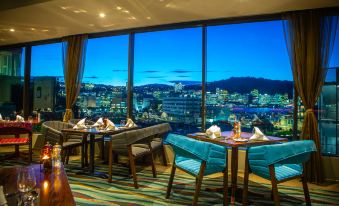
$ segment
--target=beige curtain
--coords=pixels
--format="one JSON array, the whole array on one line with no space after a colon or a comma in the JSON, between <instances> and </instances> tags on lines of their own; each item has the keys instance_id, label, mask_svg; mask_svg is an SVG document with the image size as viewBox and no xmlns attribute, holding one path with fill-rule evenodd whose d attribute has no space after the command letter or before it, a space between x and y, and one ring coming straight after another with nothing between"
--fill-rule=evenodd
<instances>
[{"instance_id":1,"label":"beige curtain","mask_svg":"<svg viewBox=\"0 0 339 206\"><path fill-rule=\"evenodd\" d=\"M338 21L338 17L334 16L325 16L323 11L315 10L309 10L307 11L291 12L284 15L284 33L291 63L295 87L299 95L306 110L302 127L301 138L314 140L318 150L316 153L312 154L310 161L306 165L306 174L309 182L322 183L324 179L319 136L317 119L313 108L314 108L320 94L327 70L333 47Z\"/></svg>"},{"instance_id":2,"label":"beige curtain","mask_svg":"<svg viewBox=\"0 0 339 206\"><path fill-rule=\"evenodd\" d=\"M87 39L87 35L77 35L73 36L68 36L63 39L63 57L64 73L66 96L66 111L62 121L67 122L73 117L72 107L74 106L80 90L84 69L85 58L86 52Z\"/></svg>"}]
</instances>

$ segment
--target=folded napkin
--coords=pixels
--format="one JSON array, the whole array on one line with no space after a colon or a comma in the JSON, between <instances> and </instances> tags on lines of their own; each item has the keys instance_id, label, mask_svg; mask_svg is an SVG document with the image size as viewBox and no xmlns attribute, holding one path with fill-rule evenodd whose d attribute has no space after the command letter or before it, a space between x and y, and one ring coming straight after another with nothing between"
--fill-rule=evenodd
<instances>
[{"instance_id":1,"label":"folded napkin","mask_svg":"<svg viewBox=\"0 0 339 206\"><path fill-rule=\"evenodd\" d=\"M85 118L81 120L72 128L75 129L86 129L87 127L85 124L86 118Z\"/></svg>"},{"instance_id":2,"label":"folded napkin","mask_svg":"<svg viewBox=\"0 0 339 206\"><path fill-rule=\"evenodd\" d=\"M16 115L16 122L24 122L24 118L22 116L18 115Z\"/></svg>"},{"instance_id":3,"label":"folded napkin","mask_svg":"<svg viewBox=\"0 0 339 206\"><path fill-rule=\"evenodd\" d=\"M130 128L131 127L136 127L137 126L133 121L132 119L128 118L127 117L127 122L125 126L126 127Z\"/></svg>"},{"instance_id":4,"label":"folded napkin","mask_svg":"<svg viewBox=\"0 0 339 206\"><path fill-rule=\"evenodd\" d=\"M7 202L3 191L3 186L0 186L0 205L3 206L7 206Z\"/></svg>"},{"instance_id":5,"label":"folded napkin","mask_svg":"<svg viewBox=\"0 0 339 206\"><path fill-rule=\"evenodd\" d=\"M118 129L113 122L108 119L107 120L107 125L105 129L105 130L109 131L110 130L118 130Z\"/></svg>"},{"instance_id":6,"label":"folded napkin","mask_svg":"<svg viewBox=\"0 0 339 206\"><path fill-rule=\"evenodd\" d=\"M265 140L265 141L269 140L261 131L258 127L254 127L253 132L254 130L254 134L248 139L251 140Z\"/></svg>"},{"instance_id":7,"label":"folded napkin","mask_svg":"<svg viewBox=\"0 0 339 206\"><path fill-rule=\"evenodd\" d=\"M1 113L0 114L0 121L3 120Z\"/></svg>"},{"instance_id":8,"label":"folded napkin","mask_svg":"<svg viewBox=\"0 0 339 206\"><path fill-rule=\"evenodd\" d=\"M212 139L214 139L221 136L221 131L220 127L217 126L217 125L213 125L208 129L206 131L207 136L208 136Z\"/></svg>"},{"instance_id":9,"label":"folded napkin","mask_svg":"<svg viewBox=\"0 0 339 206\"><path fill-rule=\"evenodd\" d=\"M100 127L104 125L103 118L99 118L95 124L93 124L93 127Z\"/></svg>"}]
</instances>

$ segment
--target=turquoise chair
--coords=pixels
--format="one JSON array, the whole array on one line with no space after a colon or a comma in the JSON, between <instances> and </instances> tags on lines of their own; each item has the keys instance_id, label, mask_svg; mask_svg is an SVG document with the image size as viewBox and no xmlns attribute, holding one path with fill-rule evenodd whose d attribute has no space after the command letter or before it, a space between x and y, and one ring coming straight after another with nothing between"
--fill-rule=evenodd
<instances>
[{"instance_id":1,"label":"turquoise chair","mask_svg":"<svg viewBox=\"0 0 339 206\"><path fill-rule=\"evenodd\" d=\"M278 191L277 184L296 178L301 178L303 186L306 203L310 205L310 198L307 183L304 172L304 163L308 161L312 152L316 151L316 148L314 142L310 140L305 140L301 141L296 141L278 144L261 146L253 147L249 148L247 153L248 157L248 162L245 166L244 184L243 199L243 203L247 205L248 181L248 177L249 173L248 168L248 163L250 168L251 172L261 177L271 181L273 197L275 205L280 205L280 203Z\"/></svg>"},{"instance_id":2,"label":"turquoise chair","mask_svg":"<svg viewBox=\"0 0 339 206\"><path fill-rule=\"evenodd\" d=\"M223 178L224 196L224 205L227 205L227 194L228 176L227 157L226 148L218 145L206 142L199 141L185 136L173 134L169 134L166 139L164 143L172 146L175 155L166 195L166 198L169 198L176 169L176 167L191 175L196 177L196 184L194 197L193 201L193 205L197 205L198 197L201 187L203 176L212 174L220 172L224 172Z\"/></svg>"}]
</instances>

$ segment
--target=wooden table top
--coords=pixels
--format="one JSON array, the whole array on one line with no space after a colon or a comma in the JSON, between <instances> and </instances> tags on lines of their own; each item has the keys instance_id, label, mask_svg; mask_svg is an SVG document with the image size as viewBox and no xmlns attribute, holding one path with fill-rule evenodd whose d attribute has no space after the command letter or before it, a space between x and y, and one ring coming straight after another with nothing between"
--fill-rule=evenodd
<instances>
[{"instance_id":1,"label":"wooden table top","mask_svg":"<svg viewBox=\"0 0 339 206\"><path fill-rule=\"evenodd\" d=\"M118 130L101 130L97 128L81 129L75 129L71 128L67 129L62 129L61 131L64 133L81 134L86 134L103 135L112 135L120 133L125 131L137 129L140 129L140 127L118 127Z\"/></svg>"},{"instance_id":2,"label":"wooden table top","mask_svg":"<svg viewBox=\"0 0 339 206\"><path fill-rule=\"evenodd\" d=\"M271 144L277 142L285 142L289 140L286 138L282 138L271 136L265 136L270 140L258 141L253 141L255 140L247 141L236 141L231 138L232 136L232 132L230 131L225 131L221 133L221 137L219 138L212 139L208 137L203 133L197 133L189 134L186 136L193 138L203 141L205 141L225 146L236 147L247 147L263 145L267 144ZM253 135L252 133L242 132L241 135L241 139L247 140Z\"/></svg>"},{"instance_id":3,"label":"wooden table top","mask_svg":"<svg viewBox=\"0 0 339 206\"><path fill-rule=\"evenodd\" d=\"M71 206L75 205L73 195L68 182L67 176L65 172L63 167L58 170L53 170L50 172L44 172L40 170L40 164L35 164L28 167L34 167L36 179L36 191L40 190L39 195L39 205L43 206L46 205L53 205ZM13 167L9 168L0 168L0 185L3 185L5 194L12 194L17 192L17 178L20 168L21 167ZM10 195L6 200L10 201ZM7 205L12 205L9 201Z\"/></svg>"}]
</instances>

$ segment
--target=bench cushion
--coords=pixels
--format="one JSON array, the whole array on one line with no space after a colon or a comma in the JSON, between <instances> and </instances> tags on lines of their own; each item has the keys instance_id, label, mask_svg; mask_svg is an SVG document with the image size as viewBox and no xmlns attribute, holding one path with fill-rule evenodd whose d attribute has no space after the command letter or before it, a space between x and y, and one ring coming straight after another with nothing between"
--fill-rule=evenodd
<instances>
[{"instance_id":1,"label":"bench cushion","mask_svg":"<svg viewBox=\"0 0 339 206\"><path fill-rule=\"evenodd\" d=\"M0 145L5 145L20 144L25 144L29 143L29 138L0 138Z\"/></svg>"}]
</instances>

